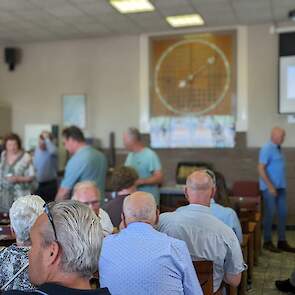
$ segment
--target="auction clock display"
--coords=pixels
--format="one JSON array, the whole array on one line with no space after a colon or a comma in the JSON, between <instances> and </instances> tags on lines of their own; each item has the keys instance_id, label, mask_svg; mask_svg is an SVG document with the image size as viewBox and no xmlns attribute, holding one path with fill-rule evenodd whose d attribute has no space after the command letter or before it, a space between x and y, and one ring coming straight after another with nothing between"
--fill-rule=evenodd
<instances>
[{"instance_id":1,"label":"auction clock display","mask_svg":"<svg viewBox=\"0 0 295 295\"><path fill-rule=\"evenodd\" d=\"M232 114L233 110L234 85L234 47L233 34L215 34L210 34L178 37L153 40L152 51L152 67L151 80L152 84L151 99L151 116L170 115L197 115L197 116L209 114Z\"/></svg>"}]
</instances>

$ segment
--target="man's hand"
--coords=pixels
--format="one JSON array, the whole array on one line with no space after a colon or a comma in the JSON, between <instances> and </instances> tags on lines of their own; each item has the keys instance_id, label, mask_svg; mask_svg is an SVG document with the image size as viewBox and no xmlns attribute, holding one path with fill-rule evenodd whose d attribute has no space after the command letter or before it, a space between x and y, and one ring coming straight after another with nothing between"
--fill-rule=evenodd
<instances>
[{"instance_id":1,"label":"man's hand","mask_svg":"<svg viewBox=\"0 0 295 295\"><path fill-rule=\"evenodd\" d=\"M268 188L269 191L271 195L274 195L272 196L277 197L278 193L276 189L273 185L269 185Z\"/></svg>"}]
</instances>

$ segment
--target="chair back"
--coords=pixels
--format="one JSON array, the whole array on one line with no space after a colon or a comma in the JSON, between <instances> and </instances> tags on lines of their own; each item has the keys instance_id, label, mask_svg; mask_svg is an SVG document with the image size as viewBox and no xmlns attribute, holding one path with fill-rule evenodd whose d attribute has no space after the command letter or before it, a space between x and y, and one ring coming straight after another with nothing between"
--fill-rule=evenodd
<instances>
[{"instance_id":1,"label":"chair back","mask_svg":"<svg viewBox=\"0 0 295 295\"><path fill-rule=\"evenodd\" d=\"M233 195L247 197L255 197L260 195L259 184L257 181L237 181L235 182L234 182L232 190Z\"/></svg>"},{"instance_id":2,"label":"chair back","mask_svg":"<svg viewBox=\"0 0 295 295\"><path fill-rule=\"evenodd\" d=\"M213 293L213 262L211 261L193 261L193 264L199 280L201 287L203 291L204 295L212 295Z\"/></svg>"}]
</instances>

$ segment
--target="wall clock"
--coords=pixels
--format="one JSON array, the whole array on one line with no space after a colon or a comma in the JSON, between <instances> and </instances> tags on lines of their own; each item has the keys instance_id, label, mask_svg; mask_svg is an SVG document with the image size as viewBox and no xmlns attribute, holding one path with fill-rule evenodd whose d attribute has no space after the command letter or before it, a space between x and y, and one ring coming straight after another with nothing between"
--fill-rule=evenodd
<instances>
[{"instance_id":1,"label":"wall clock","mask_svg":"<svg viewBox=\"0 0 295 295\"><path fill-rule=\"evenodd\" d=\"M203 38L195 38L193 39L183 40L176 42L165 49L161 54L155 64L153 78L154 92L165 108L171 112L178 115L203 115L212 112L224 99L228 94L231 83L231 65L226 54L218 45L211 41Z\"/></svg>"}]
</instances>

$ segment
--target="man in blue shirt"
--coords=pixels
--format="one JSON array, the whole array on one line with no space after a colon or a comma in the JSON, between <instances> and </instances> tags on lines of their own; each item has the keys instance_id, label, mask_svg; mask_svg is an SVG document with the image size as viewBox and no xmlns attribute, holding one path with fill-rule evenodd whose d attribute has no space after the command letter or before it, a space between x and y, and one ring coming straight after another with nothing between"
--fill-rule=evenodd
<instances>
[{"instance_id":1,"label":"man in blue shirt","mask_svg":"<svg viewBox=\"0 0 295 295\"><path fill-rule=\"evenodd\" d=\"M124 144L127 149L130 153L129 153L125 162L125 166L129 166L134 167L138 174L139 174L139 178L136 183L138 190L151 193L154 197L158 205L160 204L160 200L159 185L161 185L163 181L163 175L160 161L158 156L151 148L145 147L141 140L141 135L137 128L130 128L124 133L123 138Z\"/></svg>"},{"instance_id":2,"label":"man in blue shirt","mask_svg":"<svg viewBox=\"0 0 295 295\"><path fill-rule=\"evenodd\" d=\"M99 262L100 283L101 287L107 287L112 295L140 295L162 295L177 294L194 295L203 294L187 248L184 242L170 237L155 230L153 226L157 223L159 215L154 198L151 194L143 192L136 192L126 197L124 201L122 218L125 228L120 233L109 236L104 239L102 250Z\"/></svg>"},{"instance_id":3,"label":"man in blue shirt","mask_svg":"<svg viewBox=\"0 0 295 295\"><path fill-rule=\"evenodd\" d=\"M74 125L63 130L63 140L66 150L72 155L67 164L65 170L65 174L55 200L61 200L69 198L71 192L76 183L88 180L96 183L101 193L101 200L103 203L105 188L105 181L107 169L107 161L105 155L101 152L86 144L84 136L81 130Z\"/></svg>"},{"instance_id":4,"label":"man in blue shirt","mask_svg":"<svg viewBox=\"0 0 295 295\"><path fill-rule=\"evenodd\" d=\"M242 230L240 222L236 213L233 209L229 207L225 207L220 205L215 202L214 198L212 198L210 202L210 208L214 216L230 227L235 233L240 243L240 245L243 241L243 237Z\"/></svg>"},{"instance_id":5,"label":"man in blue shirt","mask_svg":"<svg viewBox=\"0 0 295 295\"><path fill-rule=\"evenodd\" d=\"M259 179L260 189L262 192L264 204L264 248L272 252L280 252L280 250L291 252L295 252L295 248L290 247L286 240L285 230L286 218L287 214L286 195L285 159L281 149L281 145L284 141L285 135L285 131L278 127L274 127L271 132L271 140L262 147L259 154L259 159L258 170L260 178ZM278 248L276 248L272 242L272 224L274 213L277 207L278 219Z\"/></svg>"},{"instance_id":6,"label":"man in blue shirt","mask_svg":"<svg viewBox=\"0 0 295 295\"><path fill-rule=\"evenodd\" d=\"M39 143L35 150L33 161L34 166L36 171L36 177L38 184L38 188L35 194L39 195L47 202L53 201L56 195L58 187L57 181L58 159L57 153L57 149L52 139L52 136L49 132L45 131L40 134Z\"/></svg>"}]
</instances>

